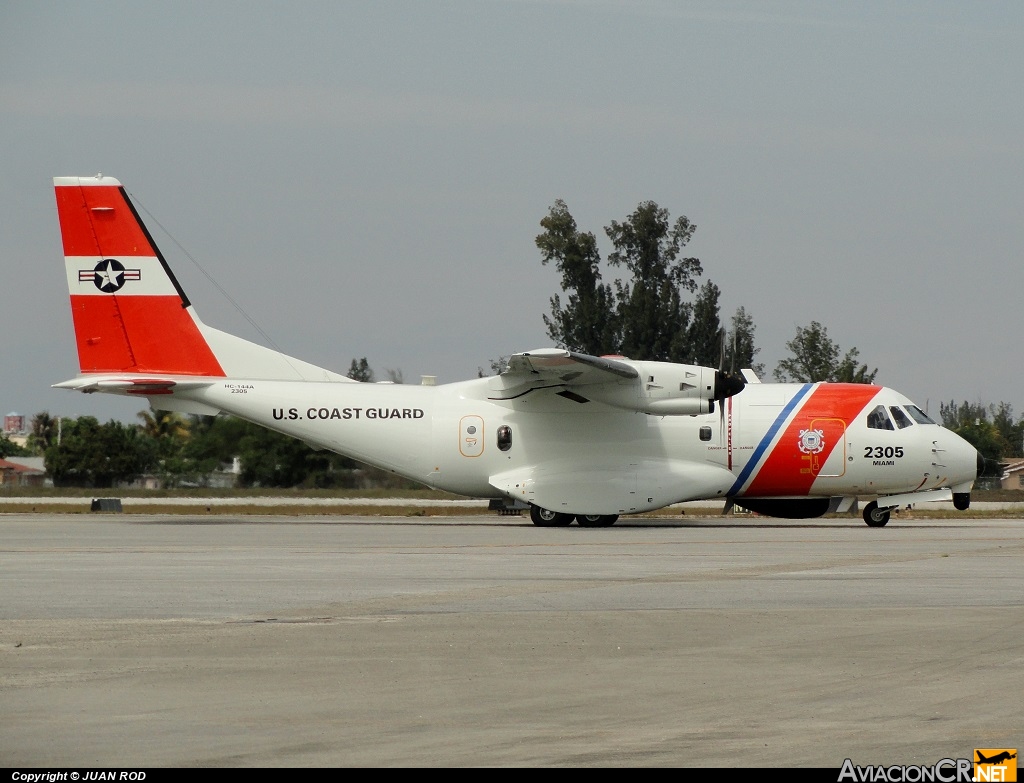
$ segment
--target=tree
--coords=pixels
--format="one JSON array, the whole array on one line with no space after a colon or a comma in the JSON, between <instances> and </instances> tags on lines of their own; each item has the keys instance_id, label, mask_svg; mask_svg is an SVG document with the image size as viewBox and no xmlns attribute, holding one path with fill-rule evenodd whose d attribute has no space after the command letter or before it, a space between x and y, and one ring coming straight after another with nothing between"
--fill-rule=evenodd
<instances>
[{"instance_id":1,"label":"tree","mask_svg":"<svg viewBox=\"0 0 1024 783\"><path fill-rule=\"evenodd\" d=\"M987 460L999 461L1007 458L1022 456L1022 436L1024 436L1024 420L1014 422L1012 406L1004 402L994 404L972 403L965 401L959 405L952 401L940 404L940 415L944 426L959 434L974 445Z\"/></svg>"},{"instance_id":2,"label":"tree","mask_svg":"<svg viewBox=\"0 0 1024 783\"><path fill-rule=\"evenodd\" d=\"M580 232L564 201L558 199L540 223L546 231L536 237L535 242L542 255L542 264L553 263L562 276L561 286L568 300L564 308L558 294L550 298L551 316L543 315L549 338L557 344L570 350L595 355L613 352L619 346L618 328L611 287L601 283L600 258L595 236L591 233Z\"/></svg>"},{"instance_id":3,"label":"tree","mask_svg":"<svg viewBox=\"0 0 1024 783\"><path fill-rule=\"evenodd\" d=\"M247 424L243 421L227 414L222 414L215 416L189 416L190 436L183 446L181 457L190 467L198 483L203 483L205 477L225 465L233 463L235 457L239 455L239 442L247 430Z\"/></svg>"},{"instance_id":4,"label":"tree","mask_svg":"<svg viewBox=\"0 0 1024 783\"><path fill-rule=\"evenodd\" d=\"M488 377L490 375L500 375L507 367L510 356L501 356L498 358L489 360L490 373L486 372L482 366L478 366L478 378Z\"/></svg>"},{"instance_id":5,"label":"tree","mask_svg":"<svg viewBox=\"0 0 1024 783\"><path fill-rule=\"evenodd\" d=\"M190 434L188 422L178 413L169 411L155 410L151 411L147 409L139 412L136 416L142 421L141 428L142 432L155 441L161 454L177 454Z\"/></svg>"},{"instance_id":6,"label":"tree","mask_svg":"<svg viewBox=\"0 0 1024 783\"><path fill-rule=\"evenodd\" d=\"M158 461L158 470L166 486L175 486L187 477L193 478L197 472L194 463L183 456L184 447L190 436L189 421L176 412L157 410L147 410L140 411L137 415L142 422L140 429L143 434L153 442Z\"/></svg>"},{"instance_id":7,"label":"tree","mask_svg":"<svg viewBox=\"0 0 1024 783\"><path fill-rule=\"evenodd\" d=\"M681 256L696 228L684 215L672 222L668 212L652 201L642 202L624 222L612 221L604 230L613 247L607 259L610 265L623 268L627 279L615 279L611 285L601 282L601 259L594 234L580 231L563 200L557 200L540 224L546 231L535 238L544 264L553 262L562 275L561 286L565 299L557 294L550 299L551 313L543 317L550 338L561 347L595 355L614 353L636 358L717 366L721 359L719 304L720 290L711 282L706 283L692 304L687 297L697 291L697 279L703 273L699 259Z\"/></svg>"},{"instance_id":8,"label":"tree","mask_svg":"<svg viewBox=\"0 0 1024 783\"><path fill-rule=\"evenodd\" d=\"M1024 420L1014 422L1012 406L1004 402L989 406L993 423L1008 446L1002 455L1005 457L1017 457L1024 456Z\"/></svg>"},{"instance_id":9,"label":"tree","mask_svg":"<svg viewBox=\"0 0 1024 783\"><path fill-rule=\"evenodd\" d=\"M51 443L45 454L44 463L56 486L79 486L101 488L111 487L117 482L130 480L150 470L157 462L156 448L152 440L144 436L138 428L112 420L102 426L93 416L65 419L60 443Z\"/></svg>"},{"instance_id":10,"label":"tree","mask_svg":"<svg viewBox=\"0 0 1024 783\"><path fill-rule=\"evenodd\" d=\"M238 444L238 453L241 463L240 482L245 486L280 487L294 487L302 485L308 481L311 474L324 472L328 469L330 452L317 452L301 441L254 425L244 426L244 433Z\"/></svg>"},{"instance_id":11,"label":"tree","mask_svg":"<svg viewBox=\"0 0 1024 783\"><path fill-rule=\"evenodd\" d=\"M357 381L370 383L374 382L374 374L368 363L366 356L357 361L353 358L348 372L347 377Z\"/></svg>"},{"instance_id":12,"label":"tree","mask_svg":"<svg viewBox=\"0 0 1024 783\"><path fill-rule=\"evenodd\" d=\"M983 403L970 403L965 401L958 406L953 400L948 403L940 403L940 416L944 426L954 431L988 419L988 409Z\"/></svg>"},{"instance_id":13,"label":"tree","mask_svg":"<svg viewBox=\"0 0 1024 783\"><path fill-rule=\"evenodd\" d=\"M985 460L984 476L997 476L1001 474L1000 462L1012 449L1011 445L1002 435L999 429L989 418L991 407L987 408L983 404L964 401L959 407L952 401L948 404L940 403L940 415L945 426L973 445Z\"/></svg>"},{"instance_id":14,"label":"tree","mask_svg":"<svg viewBox=\"0 0 1024 783\"><path fill-rule=\"evenodd\" d=\"M725 369L731 372L749 368L759 377L764 374L764 363L755 363L754 358L760 350L754 346L754 334L755 328L753 320L741 305L731 319L731 330L728 332L725 351L726 361Z\"/></svg>"},{"instance_id":15,"label":"tree","mask_svg":"<svg viewBox=\"0 0 1024 783\"><path fill-rule=\"evenodd\" d=\"M780 361L774 372L774 377L781 382L840 382L873 383L878 368L869 372L866 366L856 363L860 352L855 348L850 349L840 360L840 347L828 337L827 329L816 321L812 321L809 327L797 327L796 337L785 345L793 356Z\"/></svg>"},{"instance_id":16,"label":"tree","mask_svg":"<svg viewBox=\"0 0 1024 783\"><path fill-rule=\"evenodd\" d=\"M872 384L877 373L877 368L869 372L866 365L859 365L856 360L859 355L859 349L851 348L839 363L834 374L833 380L837 382Z\"/></svg>"},{"instance_id":17,"label":"tree","mask_svg":"<svg viewBox=\"0 0 1024 783\"><path fill-rule=\"evenodd\" d=\"M5 458L9 456L29 456L31 451L10 440L6 433L0 433L0 458Z\"/></svg>"},{"instance_id":18,"label":"tree","mask_svg":"<svg viewBox=\"0 0 1024 783\"><path fill-rule=\"evenodd\" d=\"M57 440L60 429L60 419L52 417L46 410L34 415L31 421L28 445L33 452L39 455L43 455L49 446Z\"/></svg>"},{"instance_id":19,"label":"tree","mask_svg":"<svg viewBox=\"0 0 1024 783\"><path fill-rule=\"evenodd\" d=\"M682 291L693 293L696 289L696 279L703 271L697 258L680 258L681 250L690 240L696 228L684 215L671 224L668 212L652 201L642 202L623 224L613 221L605 230L615 249L607 259L613 266L624 266L632 274L632 283L615 282L617 312L621 325L621 341L619 352L632 357L664 361L687 362L692 351L687 339L691 312L691 304L683 300Z\"/></svg>"},{"instance_id":20,"label":"tree","mask_svg":"<svg viewBox=\"0 0 1024 783\"><path fill-rule=\"evenodd\" d=\"M690 358L686 361L703 366L716 367L724 361L721 328L719 316L719 306L720 288L708 280L702 287L692 307L692 320L687 333L687 341L691 350Z\"/></svg>"},{"instance_id":21,"label":"tree","mask_svg":"<svg viewBox=\"0 0 1024 783\"><path fill-rule=\"evenodd\" d=\"M352 485L353 472L358 465L355 461L332 452L315 450L304 442L228 415L223 414L215 417L193 417L191 421L191 435L183 451L183 455L200 475L207 475L222 465L230 463L237 457L241 468L239 482L242 486L323 488Z\"/></svg>"}]
</instances>

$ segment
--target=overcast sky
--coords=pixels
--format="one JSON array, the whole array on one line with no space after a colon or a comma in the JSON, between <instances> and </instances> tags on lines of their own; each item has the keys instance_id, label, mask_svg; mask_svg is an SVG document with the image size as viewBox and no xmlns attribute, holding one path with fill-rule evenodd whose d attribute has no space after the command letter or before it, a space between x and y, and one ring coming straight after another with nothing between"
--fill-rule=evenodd
<instances>
[{"instance_id":1,"label":"overcast sky","mask_svg":"<svg viewBox=\"0 0 1024 783\"><path fill-rule=\"evenodd\" d=\"M937 416L940 401L1009 402L1024 415L1024 372L1020 358L1024 231L1024 5L1017 2L518 2L19 2L0 0L0 129L4 340L0 352L0 410L134 420L139 401L52 390L78 373L51 177L102 173L117 177L141 206L156 239L206 324L265 341L191 261L190 255L284 352L337 371L364 355L381 378L392 368L414 383L427 373L446 383L472 377L494 357L549 345L542 319L560 276L541 262L534 240L551 203L563 198L581 229L597 234L605 257L610 249L603 228L649 199L698 226L689 250L721 289L723 321L742 304L754 319L759 358L771 373L797 328L819 320L842 349L857 347L882 384L899 389Z\"/></svg>"}]
</instances>

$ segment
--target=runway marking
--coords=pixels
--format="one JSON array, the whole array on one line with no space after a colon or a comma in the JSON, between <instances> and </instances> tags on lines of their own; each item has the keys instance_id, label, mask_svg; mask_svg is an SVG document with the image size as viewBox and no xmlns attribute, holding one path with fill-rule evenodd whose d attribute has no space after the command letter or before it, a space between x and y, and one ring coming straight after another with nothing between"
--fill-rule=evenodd
<instances>
[{"instance_id":1,"label":"runway marking","mask_svg":"<svg viewBox=\"0 0 1024 783\"><path fill-rule=\"evenodd\" d=\"M359 616L329 617L268 618L229 621L227 624L299 624L320 625L346 623L384 623L397 622L400 618L395 615L388 615L372 616L363 615Z\"/></svg>"}]
</instances>

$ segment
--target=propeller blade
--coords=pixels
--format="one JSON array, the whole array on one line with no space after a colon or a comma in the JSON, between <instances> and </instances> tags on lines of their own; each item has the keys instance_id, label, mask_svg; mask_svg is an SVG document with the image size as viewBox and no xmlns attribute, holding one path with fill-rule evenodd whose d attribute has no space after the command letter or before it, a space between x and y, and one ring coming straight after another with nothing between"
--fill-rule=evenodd
<instances>
[{"instance_id":1,"label":"propeller blade","mask_svg":"<svg viewBox=\"0 0 1024 783\"><path fill-rule=\"evenodd\" d=\"M738 330L734 330L733 337L733 345L730 364L730 375L735 376L735 368L738 345Z\"/></svg>"}]
</instances>

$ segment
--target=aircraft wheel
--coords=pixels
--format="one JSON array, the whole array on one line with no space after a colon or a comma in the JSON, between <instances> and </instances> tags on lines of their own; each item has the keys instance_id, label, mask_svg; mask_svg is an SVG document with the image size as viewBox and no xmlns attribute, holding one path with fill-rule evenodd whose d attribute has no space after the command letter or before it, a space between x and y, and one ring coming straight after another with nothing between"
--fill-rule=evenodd
<instances>
[{"instance_id":1,"label":"aircraft wheel","mask_svg":"<svg viewBox=\"0 0 1024 783\"><path fill-rule=\"evenodd\" d=\"M953 505L958 510L967 510L970 506L970 493L953 493Z\"/></svg>"},{"instance_id":2,"label":"aircraft wheel","mask_svg":"<svg viewBox=\"0 0 1024 783\"><path fill-rule=\"evenodd\" d=\"M570 525L574 519L573 515L555 512L532 505L530 511L531 515L531 519L535 525L545 527L554 527Z\"/></svg>"},{"instance_id":3,"label":"aircraft wheel","mask_svg":"<svg viewBox=\"0 0 1024 783\"><path fill-rule=\"evenodd\" d=\"M884 527L890 519L890 511L887 509L880 509L876 501L871 501L865 508L863 514L864 521L871 527Z\"/></svg>"},{"instance_id":4,"label":"aircraft wheel","mask_svg":"<svg viewBox=\"0 0 1024 783\"><path fill-rule=\"evenodd\" d=\"M606 527L614 525L618 518L618 515L577 515L576 519L579 525L583 527Z\"/></svg>"}]
</instances>

